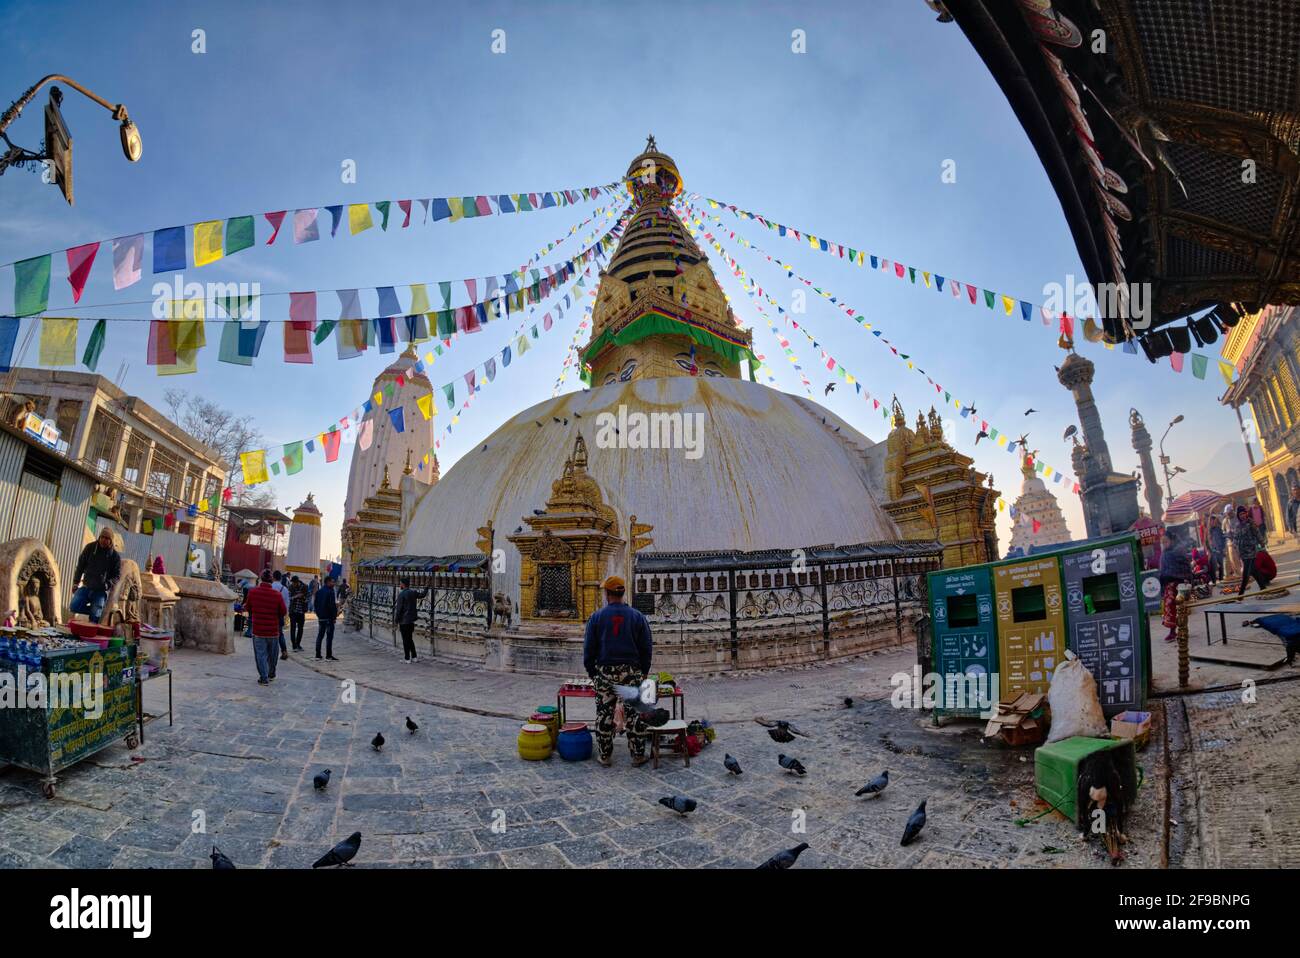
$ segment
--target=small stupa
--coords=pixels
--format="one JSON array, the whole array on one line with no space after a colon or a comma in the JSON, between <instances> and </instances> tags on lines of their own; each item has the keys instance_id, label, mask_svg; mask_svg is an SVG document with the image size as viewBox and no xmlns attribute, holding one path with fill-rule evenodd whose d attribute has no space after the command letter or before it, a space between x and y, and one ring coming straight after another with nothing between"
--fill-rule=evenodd
<instances>
[{"instance_id":1,"label":"small stupa","mask_svg":"<svg viewBox=\"0 0 1300 958\"><path fill-rule=\"evenodd\" d=\"M1018 550L1027 555L1031 547L1054 545L1069 542L1072 538L1056 498L1037 474L1036 467L1037 449L1021 456L1022 489L1012 508L1012 532L1009 549L1011 554Z\"/></svg>"}]
</instances>

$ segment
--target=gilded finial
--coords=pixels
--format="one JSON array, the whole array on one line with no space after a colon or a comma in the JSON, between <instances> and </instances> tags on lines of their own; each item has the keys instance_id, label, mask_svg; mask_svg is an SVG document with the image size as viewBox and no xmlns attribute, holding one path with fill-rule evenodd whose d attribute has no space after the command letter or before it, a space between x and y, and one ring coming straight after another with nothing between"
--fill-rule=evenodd
<instances>
[{"instance_id":1,"label":"gilded finial","mask_svg":"<svg viewBox=\"0 0 1300 958\"><path fill-rule=\"evenodd\" d=\"M647 143L645 148L645 152L657 151L657 145L653 133L647 136Z\"/></svg>"},{"instance_id":2,"label":"gilded finial","mask_svg":"<svg viewBox=\"0 0 1300 958\"><path fill-rule=\"evenodd\" d=\"M385 463L383 476L380 488L382 490L387 490L391 488L389 472L389 467Z\"/></svg>"},{"instance_id":3,"label":"gilded finial","mask_svg":"<svg viewBox=\"0 0 1300 958\"><path fill-rule=\"evenodd\" d=\"M405 467L404 465L403 475L411 475L413 471L411 467L411 450L408 448L406 452Z\"/></svg>"},{"instance_id":4,"label":"gilded finial","mask_svg":"<svg viewBox=\"0 0 1300 958\"><path fill-rule=\"evenodd\" d=\"M896 428L905 426L905 414L901 405L895 393L892 398L891 406L893 414L893 424Z\"/></svg>"}]
</instances>

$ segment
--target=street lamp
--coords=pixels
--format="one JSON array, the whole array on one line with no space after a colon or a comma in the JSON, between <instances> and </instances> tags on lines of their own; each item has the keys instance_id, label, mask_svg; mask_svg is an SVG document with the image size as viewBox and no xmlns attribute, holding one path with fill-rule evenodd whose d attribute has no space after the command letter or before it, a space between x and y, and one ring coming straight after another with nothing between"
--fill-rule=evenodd
<instances>
[{"instance_id":1,"label":"street lamp","mask_svg":"<svg viewBox=\"0 0 1300 958\"><path fill-rule=\"evenodd\" d=\"M1167 492L1171 502L1174 498L1171 485L1171 479L1173 475L1185 471L1180 466L1171 472L1169 467L1170 459L1164 452L1163 444L1170 430L1184 419L1183 415L1179 414L1172 420L1162 436L1159 444L1160 452L1159 460L1163 468L1166 481Z\"/></svg>"},{"instance_id":2,"label":"street lamp","mask_svg":"<svg viewBox=\"0 0 1300 958\"><path fill-rule=\"evenodd\" d=\"M31 87L0 116L0 137L9 148L0 156L0 175L8 166L50 160L56 163L55 177L69 203L72 203L71 180L71 141L58 110L63 96L58 87L52 87L50 101L46 111L47 142L45 154L34 153L12 144L6 133L8 127L22 112L43 86L55 81L64 83L105 108L120 125L119 134L124 155L129 162L137 162L142 156L142 141L140 133L123 104L113 104L66 76L47 75Z\"/></svg>"}]
</instances>

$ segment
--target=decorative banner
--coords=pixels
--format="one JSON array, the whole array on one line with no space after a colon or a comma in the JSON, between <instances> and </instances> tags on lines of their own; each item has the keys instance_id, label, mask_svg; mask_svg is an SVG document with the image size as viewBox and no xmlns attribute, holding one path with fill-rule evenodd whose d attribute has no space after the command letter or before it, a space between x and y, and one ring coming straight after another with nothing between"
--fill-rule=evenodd
<instances>
[{"instance_id":1,"label":"decorative banner","mask_svg":"<svg viewBox=\"0 0 1300 958\"><path fill-rule=\"evenodd\" d=\"M39 361L42 366L60 367L74 365L76 361L77 329L77 320L61 318L43 317L41 321L41 334L39 348Z\"/></svg>"},{"instance_id":2,"label":"decorative banner","mask_svg":"<svg viewBox=\"0 0 1300 958\"><path fill-rule=\"evenodd\" d=\"M698 238L701 234L709 243L726 261L751 297L755 295L750 285L786 318L794 328L799 329L816 348L818 344L807 331L787 315L783 307L754 284L747 283L745 272L734 259L730 256L713 235L705 231L698 233L691 224L702 225L699 212L687 203L683 203L685 215L683 219L692 236ZM962 418L971 418L973 424L976 428L999 446L1014 454L1017 446L1017 442L1011 441L1006 433L1000 434L996 428L991 428L986 420L976 420L968 415L968 410L976 407L964 405L960 400L952 399L952 394L944 390L942 386L926 375L927 382L934 386L937 393L943 392L945 396L944 406L949 402L960 411ZM873 331L873 335L910 369L924 376L926 372L915 365L908 354L903 354L868 323L825 291L819 290L825 298L830 300L839 308L854 318L867 329ZM845 368L822 350L823 355L827 361L827 368L833 370L838 366L840 375L847 381L852 378L852 384L864 395L864 399L870 399L876 404L872 407L881 409L883 418L889 419L888 403L883 404L872 398L870 392L862 387L856 379L849 376ZM807 285L812 283L787 268L787 273L794 276ZM1078 493L1078 483L1072 480L1071 484L1074 492Z\"/></svg>"},{"instance_id":3,"label":"decorative banner","mask_svg":"<svg viewBox=\"0 0 1300 958\"><path fill-rule=\"evenodd\" d=\"M232 217L163 228L153 232L153 273L185 269L191 258L196 268L254 246L256 216L244 214ZM602 196L626 197L621 181L590 187L551 191L540 194L512 194L419 200L427 213L432 201L435 212L434 220L529 211L533 209L572 205ZM15 316L41 314L47 308L49 270L52 253L2 265L15 267ZM143 264L143 234L114 238L114 288L120 290L140 281ZM70 283L77 303L93 264L94 252L106 239L57 251L67 254ZM319 239L318 214L322 208L333 214L332 236L336 233L342 206L322 206L294 211L294 243L312 242ZM349 225L352 235L373 226L369 206L374 205L381 215L383 227L386 231L391 201L383 200L365 204L349 204ZM274 244L286 214L286 209L261 214L272 229L265 245ZM411 200L398 200L398 205L405 212L404 228L409 223ZM192 231L192 255L187 257L186 230ZM452 216L450 204L453 199L462 216ZM534 261L554 243L529 260Z\"/></svg>"},{"instance_id":4,"label":"decorative banner","mask_svg":"<svg viewBox=\"0 0 1300 958\"><path fill-rule=\"evenodd\" d=\"M983 288L952 279L931 271L918 270L893 261L893 272L898 279L906 278L915 286L918 273L922 278L924 285L942 293L946 282L953 297L960 298L960 289L965 286L970 305L977 305L977 294L982 288L984 305L991 310L999 300L1005 314L1010 317L1018 304L1022 319L1028 322L1035 311L1041 314L1044 326L1064 332L1069 316ZM859 266L870 265L871 269L890 270L890 260L817 237L715 199L692 193L686 201L702 199L713 209L726 209L736 218L753 220L779 235L800 242L806 241L811 248L851 262ZM1138 355L1132 340L1123 344L1125 353ZM1176 373L1182 370L1181 354L1174 353L1181 358L1175 363L1171 354L1171 365ZM747 247L752 245L742 237L731 232L730 236ZM776 264L787 270L787 265L773 258ZM1106 350L1114 350L1114 344L1104 343ZM709 217L720 224L720 219Z\"/></svg>"}]
</instances>

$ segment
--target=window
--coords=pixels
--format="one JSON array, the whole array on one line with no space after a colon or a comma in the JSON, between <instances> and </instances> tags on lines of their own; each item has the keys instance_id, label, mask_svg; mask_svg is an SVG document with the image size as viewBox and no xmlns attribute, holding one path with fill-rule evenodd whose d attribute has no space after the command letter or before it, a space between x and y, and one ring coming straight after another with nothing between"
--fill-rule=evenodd
<instances>
[{"instance_id":1,"label":"window","mask_svg":"<svg viewBox=\"0 0 1300 958\"><path fill-rule=\"evenodd\" d=\"M572 593L572 566L567 564L543 564L539 566L539 586L537 600L537 614L571 613L575 610Z\"/></svg>"},{"instance_id":2,"label":"window","mask_svg":"<svg viewBox=\"0 0 1300 958\"><path fill-rule=\"evenodd\" d=\"M95 410L85 454L86 459L96 470L111 476L117 461L117 454L122 442L125 427L123 422L102 407Z\"/></svg>"},{"instance_id":3,"label":"window","mask_svg":"<svg viewBox=\"0 0 1300 958\"><path fill-rule=\"evenodd\" d=\"M56 413L56 425L61 435L61 438L70 442L81 417L83 402L79 400L67 399L62 399L58 401Z\"/></svg>"},{"instance_id":4,"label":"window","mask_svg":"<svg viewBox=\"0 0 1300 958\"><path fill-rule=\"evenodd\" d=\"M126 482L138 487L142 487L144 483L144 472L149 454L150 442L145 436L133 430L127 442L127 448L124 460L121 478Z\"/></svg>"}]
</instances>

